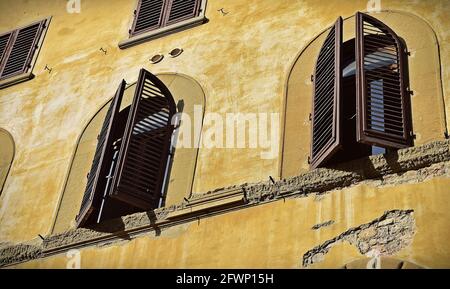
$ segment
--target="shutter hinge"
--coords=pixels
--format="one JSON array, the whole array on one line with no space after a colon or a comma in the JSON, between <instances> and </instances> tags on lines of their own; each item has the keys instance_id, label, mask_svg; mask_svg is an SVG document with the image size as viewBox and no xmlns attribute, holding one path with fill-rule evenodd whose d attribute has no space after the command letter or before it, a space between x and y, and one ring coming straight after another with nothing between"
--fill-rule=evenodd
<instances>
[{"instance_id":1,"label":"shutter hinge","mask_svg":"<svg viewBox=\"0 0 450 289\"><path fill-rule=\"evenodd\" d=\"M307 161L310 166L311 163L311 158L309 155Z\"/></svg>"},{"instance_id":2,"label":"shutter hinge","mask_svg":"<svg viewBox=\"0 0 450 289\"><path fill-rule=\"evenodd\" d=\"M407 56L411 56L411 52L410 52L407 50L405 50L405 52Z\"/></svg>"},{"instance_id":3,"label":"shutter hinge","mask_svg":"<svg viewBox=\"0 0 450 289\"><path fill-rule=\"evenodd\" d=\"M310 80L311 78L311 82L314 82L314 75L311 75Z\"/></svg>"},{"instance_id":4,"label":"shutter hinge","mask_svg":"<svg viewBox=\"0 0 450 289\"><path fill-rule=\"evenodd\" d=\"M413 91L409 89L407 89L407 93L411 96L415 95L414 94L414 91Z\"/></svg>"},{"instance_id":5,"label":"shutter hinge","mask_svg":"<svg viewBox=\"0 0 450 289\"><path fill-rule=\"evenodd\" d=\"M86 178L88 179L90 175L90 173L87 173Z\"/></svg>"},{"instance_id":6,"label":"shutter hinge","mask_svg":"<svg viewBox=\"0 0 450 289\"><path fill-rule=\"evenodd\" d=\"M450 137L448 132L444 132L444 137L447 139L449 139Z\"/></svg>"},{"instance_id":7,"label":"shutter hinge","mask_svg":"<svg viewBox=\"0 0 450 289\"><path fill-rule=\"evenodd\" d=\"M410 131L410 136L414 139L416 139L417 136L415 136L417 135L412 132L414 131Z\"/></svg>"},{"instance_id":8,"label":"shutter hinge","mask_svg":"<svg viewBox=\"0 0 450 289\"><path fill-rule=\"evenodd\" d=\"M312 121L312 114L310 112L309 117L309 121Z\"/></svg>"},{"instance_id":9,"label":"shutter hinge","mask_svg":"<svg viewBox=\"0 0 450 289\"><path fill-rule=\"evenodd\" d=\"M99 133L97 136L97 141L99 141L100 135Z\"/></svg>"}]
</instances>

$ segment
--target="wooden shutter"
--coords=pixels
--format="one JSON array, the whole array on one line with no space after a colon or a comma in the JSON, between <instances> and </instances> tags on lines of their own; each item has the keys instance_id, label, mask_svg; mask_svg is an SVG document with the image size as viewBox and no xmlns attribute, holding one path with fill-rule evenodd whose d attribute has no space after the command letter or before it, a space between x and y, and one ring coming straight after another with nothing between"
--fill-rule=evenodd
<instances>
[{"instance_id":1,"label":"wooden shutter","mask_svg":"<svg viewBox=\"0 0 450 289\"><path fill-rule=\"evenodd\" d=\"M46 24L46 20L38 22L21 29L14 31L11 36L10 43L4 53L4 59L0 69L0 79L3 79L15 76L27 72L31 63L41 35Z\"/></svg>"},{"instance_id":2,"label":"wooden shutter","mask_svg":"<svg viewBox=\"0 0 450 289\"><path fill-rule=\"evenodd\" d=\"M0 69L1 69L3 61L6 55L6 53L8 49L11 37L13 34L13 32L9 32L0 36Z\"/></svg>"},{"instance_id":3,"label":"wooden shutter","mask_svg":"<svg viewBox=\"0 0 450 289\"><path fill-rule=\"evenodd\" d=\"M199 10L201 2L200 0L170 0L169 11L168 9L166 25L168 25L188 19L195 17L198 15Z\"/></svg>"},{"instance_id":4,"label":"wooden shutter","mask_svg":"<svg viewBox=\"0 0 450 289\"><path fill-rule=\"evenodd\" d=\"M163 12L167 1L159 0L139 0L137 9L135 11L134 22L131 30L130 31L130 36L131 36L156 29L158 29L162 24L164 14Z\"/></svg>"},{"instance_id":5,"label":"wooden shutter","mask_svg":"<svg viewBox=\"0 0 450 289\"><path fill-rule=\"evenodd\" d=\"M368 15L361 13L357 13L356 49L357 54L357 137L359 142L389 148L404 148L412 145L412 130L410 114L410 101L406 83L405 58L406 49L402 41L390 28L380 21Z\"/></svg>"},{"instance_id":6,"label":"wooden shutter","mask_svg":"<svg viewBox=\"0 0 450 289\"><path fill-rule=\"evenodd\" d=\"M312 120L312 137L310 163L312 168L316 168L326 162L342 145L342 140L340 126L342 79L342 69L341 65L342 59L342 31L343 21L340 17L331 29L319 53L315 68L314 77L314 90Z\"/></svg>"},{"instance_id":7,"label":"wooden shutter","mask_svg":"<svg viewBox=\"0 0 450 289\"><path fill-rule=\"evenodd\" d=\"M105 186L106 173L109 164L104 161L111 158L107 156L111 153L111 149L113 139L112 137L118 116L123 95L126 83L122 81L111 103L106 115L102 128L98 137L98 141L93 161L82 201L80 211L76 218L77 226L79 227L85 224L93 212L97 210L103 194L102 189L104 190Z\"/></svg>"},{"instance_id":8,"label":"wooden shutter","mask_svg":"<svg viewBox=\"0 0 450 289\"><path fill-rule=\"evenodd\" d=\"M137 85L119 154L110 196L144 210L149 210L157 207L161 194L169 154L170 142L173 130L171 123L172 116L176 113L175 103L168 89L159 79L142 68Z\"/></svg>"}]
</instances>

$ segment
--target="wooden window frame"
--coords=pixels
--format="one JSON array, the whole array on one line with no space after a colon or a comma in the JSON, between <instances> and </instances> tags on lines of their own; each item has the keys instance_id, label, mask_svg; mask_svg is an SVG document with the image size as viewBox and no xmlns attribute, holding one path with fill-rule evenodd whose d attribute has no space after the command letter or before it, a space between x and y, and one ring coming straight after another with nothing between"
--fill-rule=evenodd
<instances>
[{"instance_id":1,"label":"wooden window frame","mask_svg":"<svg viewBox=\"0 0 450 289\"><path fill-rule=\"evenodd\" d=\"M41 26L38 31L39 36L35 38L33 45L35 46L34 51L30 51L28 57L26 64L21 72L7 77L0 77L0 89L1 89L26 81L34 78L35 75L32 72L36 63L39 54L43 45L45 37L49 27L52 17L47 17L47 18L22 26L10 31L1 34L2 36L6 34L11 34L10 38L6 47L6 52L2 59L0 59L0 72L3 71L5 65L8 60L10 54L16 38L19 31L28 27L41 23Z\"/></svg>"},{"instance_id":2,"label":"wooden window frame","mask_svg":"<svg viewBox=\"0 0 450 289\"><path fill-rule=\"evenodd\" d=\"M171 22L166 25L168 18L168 14L170 13L170 4L172 0L165 1L162 13L162 19L160 18L161 23L160 27L154 28L137 33L133 33L133 29L134 29L138 11L140 4L140 0L138 0L135 11L136 11L133 20L129 34L129 38L118 43L119 49L125 49L148 41L156 39L175 33L201 25L207 22L208 20L205 15L207 4L207 0L198 0L198 11L196 16L187 18Z\"/></svg>"}]
</instances>

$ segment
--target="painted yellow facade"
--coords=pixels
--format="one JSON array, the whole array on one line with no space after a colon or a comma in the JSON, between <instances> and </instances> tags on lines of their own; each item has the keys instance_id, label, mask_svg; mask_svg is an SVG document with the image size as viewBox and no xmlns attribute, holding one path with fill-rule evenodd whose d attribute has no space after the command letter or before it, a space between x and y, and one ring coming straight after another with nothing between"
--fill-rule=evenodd
<instances>
[{"instance_id":1,"label":"painted yellow facade","mask_svg":"<svg viewBox=\"0 0 450 289\"><path fill-rule=\"evenodd\" d=\"M310 135L311 86L308 82L324 33L340 15L346 19L345 39L351 39L353 15L358 11L367 11L367 1L259 0L207 1L207 23L122 50L117 44L127 38L136 1L111 0L81 1L81 13L68 14L65 0L35 1L0 1L0 33L51 16L51 22L33 72L36 78L0 90L0 128L10 133L15 143L14 158L0 196L0 244L40 243L38 235L47 236L73 229L73 222L86 181L84 172L89 166L95 130L85 135L88 143L85 158L80 154L78 174L72 168L79 139L83 143L82 133L96 114L110 100L122 79L131 84L136 82L140 68L144 68L161 77L176 98L187 90L196 90L196 103L203 104L205 113L280 113L280 153L276 159L261 159L262 149L242 149L200 148L194 162L189 151L171 174L176 183L167 195L170 206L182 202L183 198L229 186L265 181L271 176L279 179L307 173ZM392 256L427 268L450 268L450 176L448 161L424 179L396 180L396 173L386 176L387 181L369 180L342 189L336 188L324 194L313 194L249 207L172 226L157 234L153 232L128 240L120 240L110 245L91 245L81 250L81 268L222 268L301 268L306 252L354 227L369 223L391 210L414 210L414 234L408 244ZM450 2L445 0L417 1L381 0L383 13L373 13L404 37L411 52L410 63L413 121L417 147L435 141L445 141L446 127L450 127L450 53L449 48ZM365 257L352 243L341 240L309 268L338 268ZM68 258L65 252L14 265L19 268L66 268ZM186 76L192 84L170 86L175 74ZM180 57L170 58L166 54L178 46L184 50ZM152 65L149 60L155 54L166 55L162 62ZM316 230L311 227L331 220L333 224ZM1 155L3 160L4 147L1 139ZM66 195L68 188L78 192ZM51 74L43 68L52 67Z\"/></svg>"}]
</instances>

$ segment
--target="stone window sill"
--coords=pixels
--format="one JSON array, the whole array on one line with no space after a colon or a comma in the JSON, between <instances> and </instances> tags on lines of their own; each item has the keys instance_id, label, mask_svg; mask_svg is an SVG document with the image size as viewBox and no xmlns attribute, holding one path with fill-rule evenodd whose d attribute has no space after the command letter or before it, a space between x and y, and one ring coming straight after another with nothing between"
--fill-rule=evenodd
<instances>
[{"instance_id":1,"label":"stone window sill","mask_svg":"<svg viewBox=\"0 0 450 289\"><path fill-rule=\"evenodd\" d=\"M200 16L182 21L169 26L137 35L134 36L120 42L118 45L120 49L125 49L145 42L159 38L191 28L201 25L207 22L208 20L202 13Z\"/></svg>"}]
</instances>

